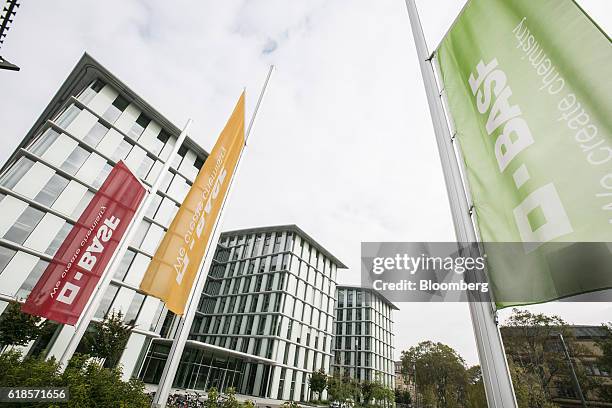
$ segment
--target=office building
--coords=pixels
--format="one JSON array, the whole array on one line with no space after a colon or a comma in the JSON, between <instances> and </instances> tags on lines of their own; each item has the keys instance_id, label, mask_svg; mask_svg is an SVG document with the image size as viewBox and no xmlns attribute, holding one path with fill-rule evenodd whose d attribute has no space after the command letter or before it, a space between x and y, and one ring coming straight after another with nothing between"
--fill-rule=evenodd
<instances>
[{"instance_id":1,"label":"office building","mask_svg":"<svg viewBox=\"0 0 612 408\"><path fill-rule=\"evenodd\" d=\"M95 316L99 322L109 310L122 311L125 322L135 324L120 363L127 379L131 376L150 340L159 336L166 312L162 301L139 292L138 285L159 242L207 156L206 152L188 137L173 158L169 156L181 131L86 53L79 61L48 105L2 168L0 174L0 303L0 313L4 311L8 301L25 300L63 240L117 161L123 160L148 188L161 176L162 186L138 227ZM22 349L26 353L60 357L75 328L47 322L46 334ZM170 160L173 166L164 174L160 174L164 162Z\"/></svg>"},{"instance_id":2,"label":"office building","mask_svg":"<svg viewBox=\"0 0 612 408\"><path fill-rule=\"evenodd\" d=\"M175 388L206 390L214 386L221 391L233 386L240 394L280 400L306 401L312 397L308 382L309 374L321 368L328 370L332 355L332 332L337 270L345 267L342 263L297 226L287 225L225 232L221 235L184 353L174 383ZM146 383L158 383L172 341L167 338L154 339L139 375ZM168 320L162 333L163 338L171 333L175 324Z\"/></svg>"},{"instance_id":3,"label":"office building","mask_svg":"<svg viewBox=\"0 0 612 408\"><path fill-rule=\"evenodd\" d=\"M374 290L349 286L337 286L336 291L337 302L335 312L334 339L332 371L334 375L346 376L361 381L377 381L391 388L395 387L394 345L393 320L393 310L400 310L382 295Z\"/></svg>"}]
</instances>

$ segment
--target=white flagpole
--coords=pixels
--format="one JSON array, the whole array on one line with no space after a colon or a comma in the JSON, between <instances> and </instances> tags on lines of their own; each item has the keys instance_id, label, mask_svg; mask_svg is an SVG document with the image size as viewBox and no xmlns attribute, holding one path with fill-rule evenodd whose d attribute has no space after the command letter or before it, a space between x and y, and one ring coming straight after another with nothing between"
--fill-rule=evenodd
<instances>
[{"instance_id":1,"label":"white flagpole","mask_svg":"<svg viewBox=\"0 0 612 408\"><path fill-rule=\"evenodd\" d=\"M96 312L114 275L116 269L122 260L129 244L131 242L139 224L159 189L172 161L186 137L187 133L192 121L190 118L184 127L177 140L170 155L164 164L156 180L143 201L137 210L124 235L124 238L112 257L108 267L102 277L75 327L75 332L71 337L59 360L61 370L65 369L69 361L72 357Z\"/></svg>"},{"instance_id":2,"label":"white flagpole","mask_svg":"<svg viewBox=\"0 0 612 408\"><path fill-rule=\"evenodd\" d=\"M447 122L439 90L436 81L432 59L429 54L416 7L415 0L406 0L408 12L433 124L438 147L457 238L459 242L473 243L477 241L476 233L471 219L467 200L457 158L454 152L453 144ZM469 306L482 372L488 406L496 408L516 408L517 404L500 333L496 323L495 310L490 302L482 301L470 301Z\"/></svg>"},{"instance_id":3,"label":"white flagpole","mask_svg":"<svg viewBox=\"0 0 612 408\"><path fill-rule=\"evenodd\" d=\"M168 399L185 346L195 315L196 310L202 293L208 272L214 256L215 250L220 234L218 227L221 223L223 215L223 210L231 193L232 186L239 169L242 157L245 149L243 148L238 158L236 168L232 175L228 187L227 193L224 198L221 206L218 218L213 227L212 233L205 250L205 254L199 266L198 273L190 291L185 314L181 319L176 335L174 339L160 379L158 387L152 403L152 408L165 407ZM268 83L273 72L274 66L270 67L245 135L245 147L249 137L254 121L267 88Z\"/></svg>"}]
</instances>

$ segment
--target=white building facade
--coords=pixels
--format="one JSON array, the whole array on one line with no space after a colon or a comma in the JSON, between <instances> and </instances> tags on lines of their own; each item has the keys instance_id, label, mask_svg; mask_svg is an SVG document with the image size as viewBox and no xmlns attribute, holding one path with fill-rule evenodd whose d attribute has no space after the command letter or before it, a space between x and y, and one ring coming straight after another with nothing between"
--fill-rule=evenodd
<instances>
[{"instance_id":1,"label":"white building facade","mask_svg":"<svg viewBox=\"0 0 612 408\"><path fill-rule=\"evenodd\" d=\"M378 381L391 388L395 389L393 310L400 310L385 297L373 290L364 288L349 286L337 286L336 293L337 302L335 312L334 337L332 371L332 375L348 376L359 381Z\"/></svg>"},{"instance_id":2,"label":"white building facade","mask_svg":"<svg viewBox=\"0 0 612 408\"><path fill-rule=\"evenodd\" d=\"M140 292L138 286L152 256L164 233L207 156L206 152L188 137L174 157L170 157L180 132L177 128L92 58L85 53L40 117L2 168L0 175L0 294L0 313L4 311L9 301L24 301L73 225L116 163L122 159L149 189L161 176L162 185L138 226L136 233L113 278L94 319L100 321L109 311L121 311L126 322L136 324L121 360L125 378L129 378L140 364L151 339L159 337L166 311L161 301ZM24 353L60 358L75 328L48 321L45 325L44 335L23 349ZM165 174L160 174L164 163L170 159L172 165Z\"/></svg>"},{"instance_id":3,"label":"white building facade","mask_svg":"<svg viewBox=\"0 0 612 408\"><path fill-rule=\"evenodd\" d=\"M215 386L220 392L232 386L241 394L281 400L309 401L312 397L308 382L309 374L323 367L328 373L332 355L332 333L337 269L346 267L297 226L287 225L226 232L221 235L213 263L210 269L193 326L173 385L177 388L206 390ZM158 383L170 346L170 340L154 339L139 376L147 383ZM169 322L165 326L170 328L174 325Z\"/></svg>"}]
</instances>

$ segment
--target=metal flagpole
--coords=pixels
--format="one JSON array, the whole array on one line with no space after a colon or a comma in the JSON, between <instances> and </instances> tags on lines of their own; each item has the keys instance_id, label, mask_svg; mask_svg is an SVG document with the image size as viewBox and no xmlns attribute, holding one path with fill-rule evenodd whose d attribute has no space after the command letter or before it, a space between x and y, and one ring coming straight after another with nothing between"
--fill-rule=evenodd
<instances>
[{"instance_id":1,"label":"metal flagpole","mask_svg":"<svg viewBox=\"0 0 612 408\"><path fill-rule=\"evenodd\" d=\"M165 162L155 182L147 195L139 207L127 229L123 239L118 248L113 255L109 266L103 275L80 318L75 327L75 332L70 339L59 361L62 371L67 366L68 362L72 357L96 312L104 296L117 267L121 262L129 244L137 230L139 224L159 189L164 177L168 170L174 157L185 139L192 120L188 120L179 136L171 153Z\"/></svg>"},{"instance_id":2,"label":"metal flagpole","mask_svg":"<svg viewBox=\"0 0 612 408\"><path fill-rule=\"evenodd\" d=\"M587 407L586 401L580 385L580 383L576 374L574 366L562 333L558 333L558 337L560 341L571 372L573 382L579 398L581 402L582 407L585 408Z\"/></svg>"},{"instance_id":3,"label":"metal flagpole","mask_svg":"<svg viewBox=\"0 0 612 408\"><path fill-rule=\"evenodd\" d=\"M195 314L206 279L208 270L212 262L220 232L218 227L223 216L223 210L231 193L232 186L238 172L242 157L244 152L244 147L238 158L236 168L229 182L227 193L224 198L220 209L219 216L214 225L210 240L208 241L204 256L199 266L197 277L190 291L185 314L181 319L174 339L162 374L160 379L157 391L153 399L152 407L165 407L180 361L195 315ZM269 70L245 135L245 147L246 145L256 116L265 93L274 68L273 64Z\"/></svg>"},{"instance_id":4,"label":"metal flagpole","mask_svg":"<svg viewBox=\"0 0 612 408\"><path fill-rule=\"evenodd\" d=\"M407 7L410 21L435 133L457 239L459 242L472 243L477 242L477 236L470 216L470 212L457 158L455 154L452 140L447 123L440 92L437 85L432 59L428 51L417 10L415 0L406 0ZM472 323L475 336L487 399L488 407L503 408L516 408L517 404L500 333L496 323L495 310L490 302L482 301L470 301L469 305Z\"/></svg>"}]
</instances>

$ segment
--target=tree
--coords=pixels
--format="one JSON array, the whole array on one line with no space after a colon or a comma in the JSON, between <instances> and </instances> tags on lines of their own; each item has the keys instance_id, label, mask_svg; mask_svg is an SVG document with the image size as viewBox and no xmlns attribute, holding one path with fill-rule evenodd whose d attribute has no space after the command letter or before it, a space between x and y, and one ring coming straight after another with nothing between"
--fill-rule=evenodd
<instances>
[{"instance_id":1,"label":"tree","mask_svg":"<svg viewBox=\"0 0 612 408\"><path fill-rule=\"evenodd\" d=\"M70 361L64 372L60 374L59 365L54 359L48 360L36 357L27 357L22 359L21 353L17 351L10 351L0 355L0 387L68 387L70 393L68 402L62 405L70 408L83 407L140 407L145 408L150 406L150 400L144 389L144 384L136 378L126 382L121 380L121 370L117 368L110 369L101 367L89 360L89 356L76 354ZM48 407L49 403L31 403L27 406L38 407Z\"/></svg>"},{"instance_id":2,"label":"tree","mask_svg":"<svg viewBox=\"0 0 612 408\"><path fill-rule=\"evenodd\" d=\"M118 364L134 325L128 325L123 320L123 316L121 312L114 313L107 315L101 323L92 323L92 330L85 335L83 341L83 347L85 352L93 357L104 359L104 367L109 368L113 368Z\"/></svg>"},{"instance_id":3,"label":"tree","mask_svg":"<svg viewBox=\"0 0 612 408\"><path fill-rule=\"evenodd\" d=\"M366 380L367 381L363 381L360 385L361 389L361 394L363 398L364 405L368 405L373 398L375 398L374 396L377 392L378 391L374 389L378 386L375 382L371 382Z\"/></svg>"},{"instance_id":4,"label":"tree","mask_svg":"<svg viewBox=\"0 0 612 408\"><path fill-rule=\"evenodd\" d=\"M327 388L329 400L334 401L343 401L348 398L348 394L347 389L341 378L337 375L327 378Z\"/></svg>"},{"instance_id":5,"label":"tree","mask_svg":"<svg viewBox=\"0 0 612 408\"><path fill-rule=\"evenodd\" d=\"M37 316L32 315L21 312L21 307L19 302L11 301L8 305L0 317L0 352L10 345L17 346L24 346L30 341L37 338L41 331L41 318Z\"/></svg>"},{"instance_id":6,"label":"tree","mask_svg":"<svg viewBox=\"0 0 612 408\"><path fill-rule=\"evenodd\" d=\"M572 332L566 322L558 316L532 313L526 310L513 309L512 314L502 329L506 353L521 370L516 370L517 375L523 375L529 377L529 381L537 381L539 385L529 385L530 394L543 392L549 402L551 398L550 389L561 386L570 389L574 388L571 372L560 342L558 334L562 334L571 355L575 356L585 354L585 350L578 344ZM598 384L593 378L588 376L582 364L574 364L575 371L584 394L596 389ZM535 401L533 406L538 406L539 402Z\"/></svg>"},{"instance_id":7,"label":"tree","mask_svg":"<svg viewBox=\"0 0 612 408\"><path fill-rule=\"evenodd\" d=\"M402 368L405 374L412 370L413 364L416 365L416 379L419 389L419 394L423 395L424 402L437 407L449 408L462 406L465 399L468 380L464 360L455 350L445 344L428 341L424 341L406 351L402 351Z\"/></svg>"},{"instance_id":8,"label":"tree","mask_svg":"<svg viewBox=\"0 0 612 408\"><path fill-rule=\"evenodd\" d=\"M466 399L466 408L487 408L487 403L482 376L482 372L480 366L476 365L469 368L466 373L467 375L468 383L466 391L467 396Z\"/></svg>"},{"instance_id":9,"label":"tree","mask_svg":"<svg viewBox=\"0 0 612 408\"><path fill-rule=\"evenodd\" d=\"M310 387L312 391L318 394L318 399L321 400L322 392L324 391L327 384L327 376L323 368L318 371L313 371L310 376L308 380Z\"/></svg>"},{"instance_id":10,"label":"tree","mask_svg":"<svg viewBox=\"0 0 612 408\"><path fill-rule=\"evenodd\" d=\"M395 402L399 404L411 404L412 402L412 397L409 391L400 389L395 389Z\"/></svg>"},{"instance_id":11,"label":"tree","mask_svg":"<svg viewBox=\"0 0 612 408\"><path fill-rule=\"evenodd\" d=\"M509 370L511 375L518 406L520 408L549 408L558 407L553 403L549 402L547 393L545 391L542 387L537 375L528 371L524 368L514 363L512 357L508 357Z\"/></svg>"},{"instance_id":12,"label":"tree","mask_svg":"<svg viewBox=\"0 0 612 408\"><path fill-rule=\"evenodd\" d=\"M207 399L205 405L208 408L218 408L219 406L219 393L216 387L211 387L207 392Z\"/></svg>"}]
</instances>

